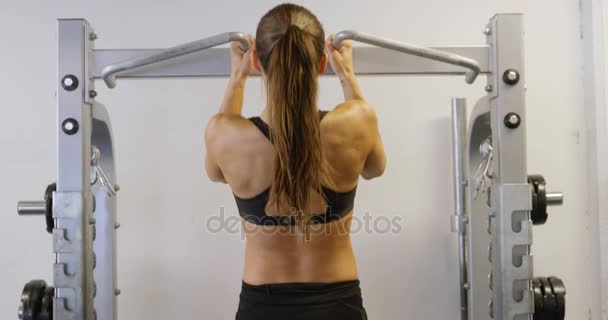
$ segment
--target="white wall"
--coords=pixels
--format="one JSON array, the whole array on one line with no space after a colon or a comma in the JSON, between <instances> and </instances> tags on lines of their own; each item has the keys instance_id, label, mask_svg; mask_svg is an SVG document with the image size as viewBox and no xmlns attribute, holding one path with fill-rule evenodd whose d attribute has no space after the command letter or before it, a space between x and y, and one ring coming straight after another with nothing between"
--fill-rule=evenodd
<instances>
[{"instance_id":1,"label":"white wall","mask_svg":"<svg viewBox=\"0 0 608 320\"><path fill-rule=\"evenodd\" d=\"M594 310L601 319L608 319L608 265L608 170L605 165L608 160L608 107L607 103L608 91L607 64L608 44L606 37L608 33L608 3L603 0L583 0L582 5L581 25L583 29L584 59L584 83L588 155L588 184L594 188L589 189L589 205L588 209L590 218L589 224L590 235L596 239L591 247L597 254L592 267L601 275L600 280L592 284L594 290L602 291L599 295L593 298Z\"/></svg>"},{"instance_id":2,"label":"white wall","mask_svg":"<svg viewBox=\"0 0 608 320\"><path fill-rule=\"evenodd\" d=\"M228 187L207 182L203 169L202 131L208 118L216 111L227 79L183 80L121 81L117 90L109 91L100 84L98 100L107 105L113 117L117 151L119 184L122 188L119 198L119 281L121 289L119 316L123 319L169 319L174 318L231 319L237 307L244 244L238 235L211 234L205 230L205 219L225 206L227 214L237 214ZM229 30L253 32L260 16L278 1L151 1L41 1L5 1L0 6L2 116L0 120L0 208L4 224L0 235L1 269L0 319L14 318L21 288L31 278L51 279L51 237L44 232L43 218L18 218L14 208L18 199L38 199L47 183L54 180L56 159L54 130L56 61L55 18L83 17L89 20L100 36L96 48L150 48L165 47ZM568 289L567 319L586 319L591 313L591 283L598 278L590 272L591 253L586 216L585 154L582 76L582 52L579 35L579 6L577 1L486 1L482 0L458 1L309 1L300 2L316 12L328 31L352 28L417 43L432 45L477 44L483 42L482 30L489 18L496 12L523 12L526 16L528 151L529 173L544 173L551 189L565 192L565 206L551 209L551 218L546 226L534 228L534 250L536 275L558 275L564 279ZM449 116L449 97L468 96L470 107L483 92L483 79L472 86L466 86L462 78L416 77L368 77L360 79L367 98L378 110L389 162L385 178L361 183L356 204L358 214L399 215L405 218L404 230L396 235L359 234L353 237L369 319L456 319L458 313L456 237L448 231L452 204ZM262 86L258 79L248 82L245 113L258 113L263 105ZM326 78L321 81L321 106L336 105L341 97L336 79Z\"/></svg>"},{"instance_id":3,"label":"white wall","mask_svg":"<svg viewBox=\"0 0 608 320\"><path fill-rule=\"evenodd\" d=\"M601 247L600 245L602 266L601 271L602 275L602 315L603 319L608 319L608 172L605 168L604 174L601 178L601 183L599 191L602 211L599 212L601 225L600 229L601 237ZM602 160L601 165L608 161L608 72L608 40L605 39L608 34L608 1L602 1L603 13L603 17L602 21L603 27L604 47L603 54L604 68L603 77L604 91L603 98L604 122L601 148L602 152Z\"/></svg>"}]
</instances>

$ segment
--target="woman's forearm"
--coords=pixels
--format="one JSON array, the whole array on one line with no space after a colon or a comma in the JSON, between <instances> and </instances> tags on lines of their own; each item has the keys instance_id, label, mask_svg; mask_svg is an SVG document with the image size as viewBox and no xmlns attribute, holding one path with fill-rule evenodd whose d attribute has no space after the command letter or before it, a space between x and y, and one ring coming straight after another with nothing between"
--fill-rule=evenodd
<instances>
[{"instance_id":1,"label":"woman's forearm","mask_svg":"<svg viewBox=\"0 0 608 320\"><path fill-rule=\"evenodd\" d=\"M340 82L342 86L344 94L345 101L352 100L365 100L362 93L361 89L356 78L354 74L351 75L340 77Z\"/></svg>"},{"instance_id":2,"label":"woman's forearm","mask_svg":"<svg viewBox=\"0 0 608 320\"><path fill-rule=\"evenodd\" d=\"M243 105L244 91L246 79L237 79L231 77L225 92L220 109L219 113L223 114L227 114L240 115L242 112Z\"/></svg>"}]
</instances>

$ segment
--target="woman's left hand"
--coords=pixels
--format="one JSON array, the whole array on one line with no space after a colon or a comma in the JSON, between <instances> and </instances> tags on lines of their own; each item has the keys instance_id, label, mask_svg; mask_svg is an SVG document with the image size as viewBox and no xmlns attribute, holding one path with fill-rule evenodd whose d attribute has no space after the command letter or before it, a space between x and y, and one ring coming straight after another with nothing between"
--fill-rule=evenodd
<instances>
[{"instance_id":1,"label":"woman's left hand","mask_svg":"<svg viewBox=\"0 0 608 320\"><path fill-rule=\"evenodd\" d=\"M249 34L248 38L250 45L249 49L245 53L241 48L241 43L237 42L231 42L231 79L238 81L244 81L248 77L251 72L252 66L252 54L255 41L253 37Z\"/></svg>"}]
</instances>

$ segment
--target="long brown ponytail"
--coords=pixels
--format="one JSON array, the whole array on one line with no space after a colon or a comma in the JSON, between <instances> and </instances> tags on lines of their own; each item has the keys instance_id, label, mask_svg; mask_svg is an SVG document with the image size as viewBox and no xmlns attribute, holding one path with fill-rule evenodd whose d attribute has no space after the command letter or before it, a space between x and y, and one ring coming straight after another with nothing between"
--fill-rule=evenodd
<instances>
[{"instance_id":1,"label":"long brown ponytail","mask_svg":"<svg viewBox=\"0 0 608 320\"><path fill-rule=\"evenodd\" d=\"M256 48L265 76L266 82L269 118L271 125L271 138L276 149L275 170L271 194L277 204L285 200L297 214L308 214L312 192L321 192L321 181L325 173L321 145L319 116L316 109L318 85L317 80L324 53L324 31L318 20L308 9L292 4L284 4L271 9L261 20L256 31Z\"/></svg>"}]
</instances>

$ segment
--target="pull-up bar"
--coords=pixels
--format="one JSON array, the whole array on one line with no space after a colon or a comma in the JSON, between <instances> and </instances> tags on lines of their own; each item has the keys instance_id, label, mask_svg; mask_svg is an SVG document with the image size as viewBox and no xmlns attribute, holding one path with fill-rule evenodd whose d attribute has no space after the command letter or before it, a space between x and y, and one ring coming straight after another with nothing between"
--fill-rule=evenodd
<instances>
[{"instance_id":1,"label":"pull-up bar","mask_svg":"<svg viewBox=\"0 0 608 320\"><path fill-rule=\"evenodd\" d=\"M102 78L109 88L116 88L116 77L147 77L220 76L228 74L230 66L226 64L227 49L211 49L215 47L233 41L241 42L241 49L245 50L249 49L249 41L243 32L228 32L167 49L157 50L93 50L93 78ZM467 84L473 83L479 74L489 72L489 48L485 46L431 48L396 41L361 32L351 31L343 31L336 34L333 44L337 49L344 40L352 40L373 45L379 48L357 48L355 56L356 73L361 74L465 74ZM187 70L177 65L154 66L154 70L141 70L146 66L173 59L189 54L204 51L205 58L197 61L189 61ZM396 55L395 53L405 53L410 56Z\"/></svg>"},{"instance_id":2,"label":"pull-up bar","mask_svg":"<svg viewBox=\"0 0 608 320\"><path fill-rule=\"evenodd\" d=\"M341 43L346 40L352 40L373 45L384 48L432 60L443 62L468 68L469 70L465 75L466 82L472 84L475 80L480 72L481 68L479 62L469 58L456 54L436 49L400 42L394 40L386 39L370 34L349 30L337 33L333 42L334 47L339 48Z\"/></svg>"},{"instance_id":3,"label":"pull-up bar","mask_svg":"<svg viewBox=\"0 0 608 320\"><path fill-rule=\"evenodd\" d=\"M170 48L155 54L136 58L119 63L109 65L103 69L102 74L104 80L109 88L116 88L116 76L121 73L131 70L167 60L188 54L200 51L234 41L240 42L242 50L247 51L250 45L248 39L243 32L227 32L196 41Z\"/></svg>"}]
</instances>

